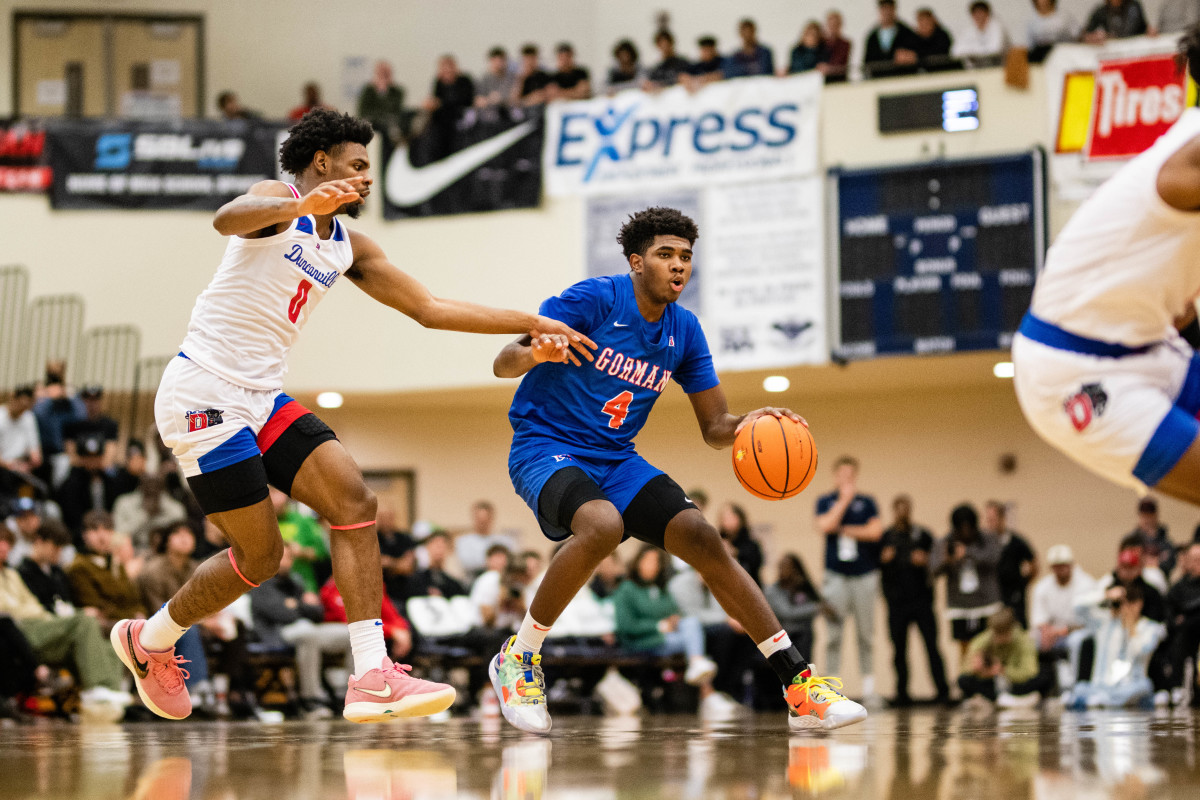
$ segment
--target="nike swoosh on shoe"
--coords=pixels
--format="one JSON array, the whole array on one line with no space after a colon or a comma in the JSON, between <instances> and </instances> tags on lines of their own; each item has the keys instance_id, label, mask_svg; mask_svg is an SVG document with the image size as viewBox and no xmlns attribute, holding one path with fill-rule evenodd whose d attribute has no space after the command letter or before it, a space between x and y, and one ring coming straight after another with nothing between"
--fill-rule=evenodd
<instances>
[{"instance_id":1,"label":"nike swoosh on shoe","mask_svg":"<svg viewBox=\"0 0 1200 800\"><path fill-rule=\"evenodd\" d=\"M132 625L126 626L126 634L128 650L136 673L139 678L145 678L148 674L149 662L142 662L138 661L132 635Z\"/></svg>"},{"instance_id":2,"label":"nike swoosh on shoe","mask_svg":"<svg viewBox=\"0 0 1200 800\"><path fill-rule=\"evenodd\" d=\"M384 689L380 690L374 690L361 687L355 687L356 691L383 699L389 699L392 695L391 685L385 685Z\"/></svg>"},{"instance_id":3,"label":"nike swoosh on shoe","mask_svg":"<svg viewBox=\"0 0 1200 800\"><path fill-rule=\"evenodd\" d=\"M534 130L535 122L531 120L520 124L508 130L465 148L439 161L417 168L411 165L407 144L397 147L393 152L384 176L384 191L388 201L396 205L407 207L425 202L487 162L499 155Z\"/></svg>"}]
</instances>

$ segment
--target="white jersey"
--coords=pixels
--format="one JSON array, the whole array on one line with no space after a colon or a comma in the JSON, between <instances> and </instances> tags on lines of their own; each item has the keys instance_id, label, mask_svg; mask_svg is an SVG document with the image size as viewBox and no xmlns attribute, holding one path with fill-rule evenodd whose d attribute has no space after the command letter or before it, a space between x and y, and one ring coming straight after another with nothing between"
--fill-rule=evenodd
<instances>
[{"instance_id":1,"label":"white jersey","mask_svg":"<svg viewBox=\"0 0 1200 800\"><path fill-rule=\"evenodd\" d=\"M1200 213L1180 211L1168 205L1157 192L1157 179L1164 162L1200 133L1200 109L1189 109L1152 147L1126 165L1079 207L1048 252L1046 266L1036 286L1030 311L1038 318L1083 337L1135 347L1175 338L1174 320L1185 312L1200 290Z\"/></svg>"},{"instance_id":2,"label":"white jersey","mask_svg":"<svg viewBox=\"0 0 1200 800\"><path fill-rule=\"evenodd\" d=\"M316 221L311 215L296 218L284 232L253 240L232 235L216 275L195 303L186 337L181 347L184 355L205 369L234 384L253 390L281 389L288 355L313 309L339 277L354 263L349 231L335 217L331 238L322 241L316 234Z\"/></svg>"}]
</instances>

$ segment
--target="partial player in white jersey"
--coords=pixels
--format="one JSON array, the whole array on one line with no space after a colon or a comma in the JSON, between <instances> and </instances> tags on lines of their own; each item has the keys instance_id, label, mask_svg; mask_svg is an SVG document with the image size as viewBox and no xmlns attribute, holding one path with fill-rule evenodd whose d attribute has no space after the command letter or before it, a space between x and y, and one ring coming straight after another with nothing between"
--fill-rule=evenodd
<instances>
[{"instance_id":1,"label":"partial player in white jersey","mask_svg":"<svg viewBox=\"0 0 1200 800\"><path fill-rule=\"evenodd\" d=\"M1029 310L1013 343L1016 394L1026 418L1044 439L1081 464L1119 484L1141 491L1148 487L1200 506L1200 358L1178 332L1195 318L1200 275L1200 108L1191 108L1148 150L1127 164L1080 206L1050 249ZM1179 45L1193 78L1200 74L1200 30L1189 31Z\"/></svg>"},{"instance_id":2,"label":"partial player in white jersey","mask_svg":"<svg viewBox=\"0 0 1200 800\"><path fill-rule=\"evenodd\" d=\"M148 708L161 716L180 720L192 711L174 644L187 629L277 573L284 546L268 492L269 483L308 506L330 522L334 577L345 601L354 660L344 711L345 718L361 722L433 714L454 701L454 688L413 678L389 658L381 627L382 573L375 521L376 501L354 461L324 422L281 391L288 353L317 303L343 275L372 298L431 328L482 333L528 334L559 350L559 357L579 363L572 347L590 361L593 343L561 322L531 314L434 297L422 284L390 263L376 242L344 226L337 216L357 217L371 191L367 145L373 136L370 123L325 109L311 112L292 128L280 151L282 168L296 177L294 184L264 180L217 211L213 227L231 239L215 277L196 303L181 351L165 371L156 400L155 417L164 442L171 447L202 509L230 540L231 547L202 564L179 592L148 621L123 620L114 627L110 639Z\"/></svg>"}]
</instances>

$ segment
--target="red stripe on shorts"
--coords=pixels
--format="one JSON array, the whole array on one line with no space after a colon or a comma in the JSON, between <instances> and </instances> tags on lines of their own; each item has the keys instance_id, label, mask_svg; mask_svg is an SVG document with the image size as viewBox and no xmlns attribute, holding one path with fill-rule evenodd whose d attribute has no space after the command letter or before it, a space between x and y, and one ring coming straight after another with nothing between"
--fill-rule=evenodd
<instances>
[{"instance_id":1,"label":"red stripe on shorts","mask_svg":"<svg viewBox=\"0 0 1200 800\"><path fill-rule=\"evenodd\" d=\"M293 400L280 408L267 422L258 435L257 441L260 452L265 454L290 425L302 416L311 412L299 403Z\"/></svg>"}]
</instances>

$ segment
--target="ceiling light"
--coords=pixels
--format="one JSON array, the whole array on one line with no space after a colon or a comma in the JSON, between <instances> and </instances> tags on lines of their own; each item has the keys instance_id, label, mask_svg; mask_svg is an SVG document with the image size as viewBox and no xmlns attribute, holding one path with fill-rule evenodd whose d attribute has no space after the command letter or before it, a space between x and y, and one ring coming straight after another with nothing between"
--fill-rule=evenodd
<instances>
[{"instance_id":1,"label":"ceiling light","mask_svg":"<svg viewBox=\"0 0 1200 800\"><path fill-rule=\"evenodd\" d=\"M790 386L790 382L787 377L779 375L773 375L764 379L763 384L763 389L768 392L775 393L783 392L788 390Z\"/></svg>"},{"instance_id":2,"label":"ceiling light","mask_svg":"<svg viewBox=\"0 0 1200 800\"><path fill-rule=\"evenodd\" d=\"M1007 361L996 363L993 368L993 373L996 378L1005 379L1010 379L1014 377L1015 372L1014 363Z\"/></svg>"},{"instance_id":3,"label":"ceiling light","mask_svg":"<svg viewBox=\"0 0 1200 800\"><path fill-rule=\"evenodd\" d=\"M319 407L327 409L333 409L340 408L343 404L344 399L341 393L332 391L328 391L318 394L317 399L317 403Z\"/></svg>"}]
</instances>

